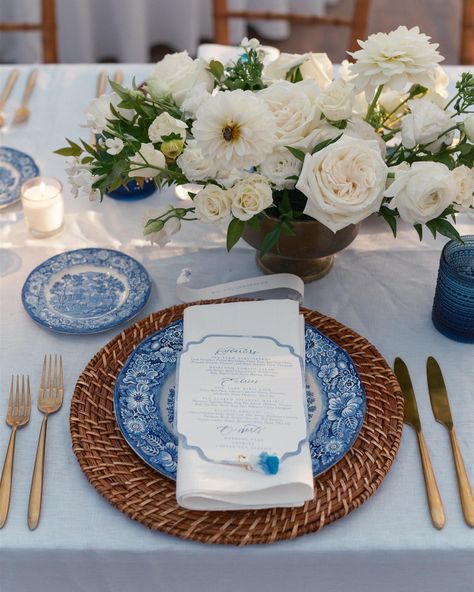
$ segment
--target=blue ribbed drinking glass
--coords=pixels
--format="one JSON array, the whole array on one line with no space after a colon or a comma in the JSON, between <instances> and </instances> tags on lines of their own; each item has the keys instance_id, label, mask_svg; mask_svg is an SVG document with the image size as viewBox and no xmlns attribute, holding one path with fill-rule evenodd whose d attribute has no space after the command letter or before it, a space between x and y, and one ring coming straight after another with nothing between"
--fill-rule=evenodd
<instances>
[{"instance_id":1,"label":"blue ribbed drinking glass","mask_svg":"<svg viewBox=\"0 0 474 592\"><path fill-rule=\"evenodd\" d=\"M448 242L443 249L441 256L432 314L432 319L436 328L446 336L457 341L469 343L474 343L474 235L462 236L464 244L454 241Z\"/></svg>"}]
</instances>

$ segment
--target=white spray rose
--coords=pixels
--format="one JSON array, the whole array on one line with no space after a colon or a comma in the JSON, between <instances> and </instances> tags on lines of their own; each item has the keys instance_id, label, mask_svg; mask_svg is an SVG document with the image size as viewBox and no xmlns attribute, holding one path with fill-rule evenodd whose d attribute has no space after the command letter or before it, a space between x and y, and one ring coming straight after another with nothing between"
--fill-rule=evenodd
<instances>
[{"instance_id":1,"label":"white spray rose","mask_svg":"<svg viewBox=\"0 0 474 592\"><path fill-rule=\"evenodd\" d=\"M474 174L473 170L464 165L461 165L453 170L452 174L457 185L457 194L454 201L456 210L460 212L473 212L474 204Z\"/></svg>"},{"instance_id":2,"label":"white spray rose","mask_svg":"<svg viewBox=\"0 0 474 592\"><path fill-rule=\"evenodd\" d=\"M320 88L313 80L306 80L294 84L287 81L280 81L263 90L259 94L264 100L275 118L277 143L282 146L289 146L309 151L314 145L313 140L314 133L320 122L321 113L318 103Z\"/></svg>"},{"instance_id":3,"label":"white spray rose","mask_svg":"<svg viewBox=\"0 0 474 592\"><path fill-rule=\"evenodd\" d=\"M90 128L94 134L100 134L107 127L108 121L116 119L115 115L112 114L111 105L121 116L130 121L134 118L135 112L130 109L119 108L118 105L121 101L120 97L114 92L110 94L104 94L92 100L86 109L86 126Z\"/></svg>"},{"instance_id":4,"label":"white spray rose","mask_svg":"<svg viewBox=\"0 0 474 592\"><path fill-rule=\"evenodd\" d=\"M145 236L151 242L160 246L163 247L171 240L171 236L179 231L181 227L181 220L175 217L171 217L164 222L162 228L159 230ZM147 213L145 216L145 224L148 220L163 217L166 219L166 215L174 209L171 205L167 204L152 212Z\"/></svg>"},{"instance_id":5,"label":"white spray rose","mask_svg":"<svg viewBox=\"0 0 474 592\"><path fill-rule=\"evenodd\" d=\"M254 216L272 205L273 201L271 188L267 180L263 175L253 174L239 182L230 189L232 199L231 210L234 217L244 221L248 220Z\"/></svg>"},{"instance_id":6,"label":"white spray rose","mask_svg":"<svg viewBox=\"0 0 474 592\"><path fill-rule=\"evenodd\" d=\"M173 133L179 135L183 141L186 139L186 133L187 125L184 121L174 118L168 112L164 112L157 116L148 129L148 135L151 142L156 143L161 142L164 137L173 134Z\"/></svg>"},{"instance_id":7,"label":"white spray rose","mask_svg":"<svg viewBox=\"0 0 474 592\"><path fill-rule=\"evenodd\" d=\"M429 151L433 153L438 151L441 147L443 143L449 145L452 141L454 135L454 131L443 133L453 126L453 122L448 113L430 101L423 99L415 99L407 102L411 112L402 119L401 132L403 145L407 148L413 148L418 144L424 144Z\"/></svg>"},{"instance_id":8,"label":"white spray rose","mask_svg":"<svg viewBox=\"0 0 474 592\"><path fill-rule=\"evenodd\" d=\"M208 91L208 87L206 83L200 83L195 87L194 87L183 102L181 106L184 113L187 118L195 118L196 113L198 109L205 100L210 97L210 92Z\"/></svg>"},{"instance_id":9,"label":"white spray rose","mask_svg":"<svg viewBox=\"0 0 474 592\"><path fill-rule=\"evenodd\" d=\"M216 173L214 165L207 159L203 155L201 149L195 140L189 140L183 152L177 159L177 163L189 181L201 181L213 177Z\"/></svg>"},{"instance_id":10,"label":"white spray rose","mask_svg":"<svg viewBox=\"0 0 474 592\"><path fill-rule=\"evenodd\" d=\"M333 65L326 53L310 53L300 67L300 70L303 80L310 79L316 81L321 88L324 89L331 84L333 77Z\"/></svg>"},{"instance_id":11,"label":"white spray rose","mask_svg":"<svg viewBox=\"0 0 474 592\"><path fill-rule=\"evenodd\" d=\"M269 83L280 80L285 80L288 72L293 68L303 63L308 58L310 54L291 54L282 52L277 59L264 66L263 73L263 78L265 82Z\"/></svg>"},{"instance_id":12,"label":"white spray rose","mask_svg":"<svg viewBox=\"0 0 474 592\"><path fill-rule=\"evenodd\" d=\"M381 136L377 134L372 126L360 117L352 117L347 123L344 134L351 137L367 140L377 141L381 153L385 158L386 152L386 145Z\"/></svg>"},{"instance_id":13,"label":"white spray rose","mask_svg":"<svg viewBox=\"0 0 474 592\"><path fill-rule=\"evenodd\" d=\"M353 99L353 92L351 86L342 79L337 79L328 86L321 94L318 101L320 109L325 117L331 121L339 121L348 119L352 115Z\"/></svg>"},{"instance_id":14,"label":"white spray rose","mask_svg":"<svg viewBox=\"0 0 474 592\"><path fill-rule=\"evenodd\" d=\"M457 185L453 175L446 165L438 162L414 162L409 170L399 170L395 172L395 178L393 182L383 194L387 197L392 197L389 207L393 209L397 208L402 220L412 225L425 223L438 217L455 199L458 191Z\"/></svg>"},{"instance_id":15,"label":"white spray rose","mask_svg":"<svg viewBox=\"0 0 474 592\"><path fill-rule=\"evenodd\" d=\"M228 190L225 190L215 185L210 184L197 193L193 200L194 205L196 209L196 215L199 219L214 223L220 223L230 216L231 208L231 198Z\"/></svg>"},{"instance_id":16,"label":"white spray rose","mask_svg":"<svg viewBox=\"0 0 474 592\"><path fill-rule=\"evenodd\" d=\"M299 176L302 166L301 161L292 155L289 150L283 147L278 147L262 162L259 168L261 173L268 178L271 184L277 189L289 189L294 187L296 182L295 179L288 179L288 177L295 176Z\"/></svg>"},{"instance_id":17,"label":"white spray rose","mask_svg":"<svg viewBox=\"0 0 474 592\"><path fill-rule=\"evenodd\" d=\"M463 124L464 126L464 130L468 138L471 142L474 142L474 114L469 116L464 120Z\"/></svg>"},{"instance_id":18,"label":"white spray rose","mask_svg":"<svg viewBox=\"0 0 474 592\"><path fill-rule=\"evenodd\" d=\"M343 136L336 142L314 154L305 156L302 172L296 186L308 199L304 213L322 223L335 232L351 224L355 224L378 210L381 204L387 176L387 167L381 156L377 143L373 141L364 141L346 136Z\"/></svg>"},{"instance_id":19,"label":"white spray rose","mask_svg":"<svg viewBox=\"0 0 474 592\"><path fill-rule=\"evenodd\" d=\"M128 173L128 177L139 177L148 178L157 176L160 172L158 168L166 168L166 162L164 154L155 148L152 143L147 143L145 144L141 144L140 150L135 153L129 160L130 165L130 169Z\"/></svg>"},{"instance_id":20,"label":"white spray rose","mask_svg":"<svg viewBox=\"0 0 474 592\"><path fill-rule=\"evenodd\" d=\"M178 53L168 54L160 61L156 65L150 78L147 80L146 87L152 97L157 98L167 95L171 95L178 105L182 105L183 102L196 86L201 83L205 84L206 90L211 93L213 86L213 81L211 73L207 69L207 65L205 61L201 59L193 60L185 51Z\"/></svg>"}]
</instances>

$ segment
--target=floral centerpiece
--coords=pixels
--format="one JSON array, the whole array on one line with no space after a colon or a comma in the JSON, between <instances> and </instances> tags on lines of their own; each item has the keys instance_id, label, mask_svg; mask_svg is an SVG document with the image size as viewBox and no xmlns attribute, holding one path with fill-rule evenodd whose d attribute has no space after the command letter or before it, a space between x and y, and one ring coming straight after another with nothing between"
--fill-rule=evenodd
<instances>
[{"instance_id":1,"label":"floral centerpiece","mask_svg":"<svg viewBox=\"0 0 474 592\"><path fill-rule=\"evenodd\" d=\"M399 27L396 31L371 35L351 56L354 63L343 62L336 74L326 54L282 54L273 62L264 65L264 55L257 41L244 39L240 58L230 64L191 58L184 52L165 56L142 85L126 88L111 82L114 92L93 100L86 112L87 124L98 137L96 146L68 141L68 146L56 152L69 157L67 170L74 195L94 199L134 178L140 182L153 177L158 187L195 183L199 186L189 207L162 206L145 221L144 234L161 246L187 221L198 219L227 226L228 250L239 240L246 227L258 228L265 214L276 221L260 247L264 254L276 246L283 235L293 235L296 222L313 218L334 233L375 213L384 218L396 236L398 219L413 225L421 240L424 226L433 234L461 240L453 224L457 212L474 211L474 114L474 74L463 73L456 85L456 94L448 100L447 91L448 78L439 64L443 59L436 47L418 28Z\"/></svg>"}]
</instances>

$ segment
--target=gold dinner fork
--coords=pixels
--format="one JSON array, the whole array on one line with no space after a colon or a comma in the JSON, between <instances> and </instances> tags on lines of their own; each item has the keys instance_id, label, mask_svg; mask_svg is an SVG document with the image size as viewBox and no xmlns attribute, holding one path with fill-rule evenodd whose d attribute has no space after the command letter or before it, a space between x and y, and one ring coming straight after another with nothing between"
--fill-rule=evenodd
<instances>
[{"instance_id":1,"label":"gold dinner fork","mask_svg":"<svg viewBox=\"0 0 474 592\"><path fill-rule=\"evenodd\" d=\"M11 70L11 72L6 82L1 95L0 96L0 129L5 124L6 120L3 110L13 88L18 77L19 73L18 69Z\"/></svg>"},{"instance_id":2,"label":"gold dinner fork","mask_svg":"<svg viewBox=\"0 0 474 592\"><path fill-rule=\"evenodd\" d=\"M26 379L26 391L25 388L25 377L22 375L21 384L21 393L19 374L16 377L16 388L14 397L14 378L12 375L8 408L6 422L12 429L1 478L0 483L0 528L2 528L7 520L10 503L16 434L17 429L28 423L30 416L31 401L29 376Z\"/></svg>"},{"instance_id":3,"label":"gold dinner fork","mask_svg":"<svg viewBox=\"0 0 474 592\"><path fill-rule=\"evenodd\" d=\"M33 69L30 74L27 81L23 95L22 102L14 114L13 123L18 124L25 122L30 118L31 112L28 107L28 103L35 86L38 75L38 69Z\"/></svg>"},{"instance_id":4,"label":"gold dinner fork","mask_svg":"<svg viewBox=\"0 0 474 592\"><path fill-rule=\"evenodd\" d=\"M43 484L44 465L47 421L49 414L57 412L61 407L63 400L63 369L62 356L59 356L59 370L58 367L58 358L56 354L54 357L54 366L52 369L52 356L49 354L49 364L47 355L45 354L39 391L38 408L44 415L40 432L39 437L31 485L28 510L28 526L33 531L37 526L40 519Z\"/></svg>"}]
</instances>

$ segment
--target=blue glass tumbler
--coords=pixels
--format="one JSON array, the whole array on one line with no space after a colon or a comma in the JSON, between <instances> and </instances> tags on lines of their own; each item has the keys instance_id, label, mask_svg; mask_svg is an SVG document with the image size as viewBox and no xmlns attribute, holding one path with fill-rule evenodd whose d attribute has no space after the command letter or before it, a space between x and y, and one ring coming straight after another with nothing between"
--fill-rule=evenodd
<instances>
[{"instance_id":1,"label":"blue glass tumbler","mask_svg":"<svg viewBox=\"0 0 474 592\"><path fill-rule=\"evenodd\" d=\"M454 340L469 343L474 343L474 235L462 236L464 244L454 241L450 241L444 246L441 256L432 314L432 319L435 326L442 334Z\"/></svg>"}]
</instances>

